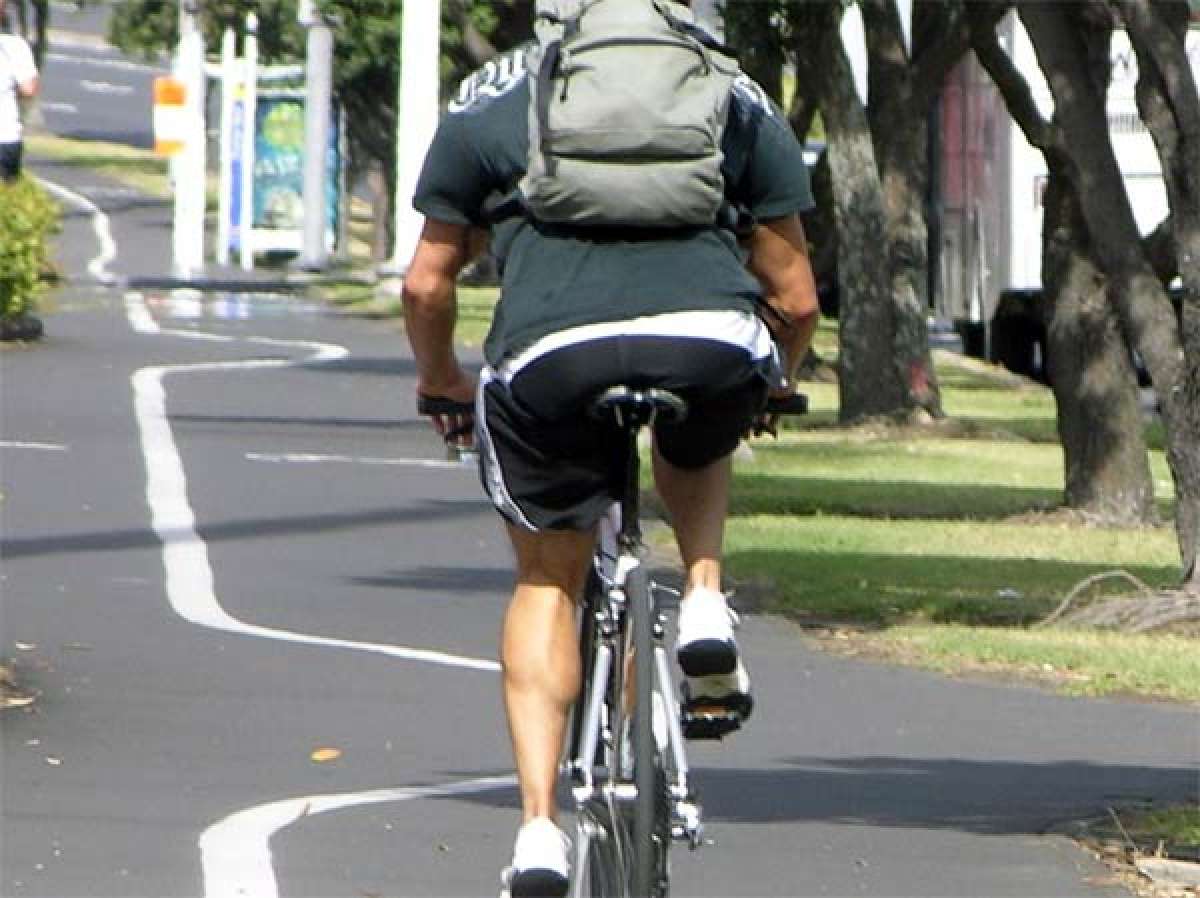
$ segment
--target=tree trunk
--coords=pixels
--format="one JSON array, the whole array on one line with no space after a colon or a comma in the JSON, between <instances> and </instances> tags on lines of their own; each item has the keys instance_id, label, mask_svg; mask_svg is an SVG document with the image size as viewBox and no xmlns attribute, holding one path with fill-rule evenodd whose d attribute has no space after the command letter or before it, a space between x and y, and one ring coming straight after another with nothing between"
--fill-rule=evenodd
<instances>
[{"instance_id":1,"label":"tree trunk","mask_svg":"<svg viewBox=\"0 0 1200 898\"><path fill-rule=\"evenodd\" d=\"M928 231L926 222L928 179L928 132L927 105L917 108L912 70L899 39L891 0L873 0L863 5L871 74L869 118L882 189L895 325L893 345L895 371L906 389L905 406L909 409L921 408L934 417L943 417L939 387L928 344Z\"/></svg>"},{"instance_id":2,"label":"tree trunk","mask_svg":"<svg viewBox=\"0 0 1200 898\"><path fill-rule=\"evenodd\" d=\"M827 152L833 181L835 218L838 232L840 421L851 422L874 416L893 415L907 408L907 387L893 366L895 311L891 299L891 276L886 254L868 249L886 246L885 216L881 186L865 109L857 94L850 65L843 50L839 31L840 5L823 3L805 6L797 17L797 75L814 88L824 118L828 140Z\"/></svg>"},{"instance_id":3,"label":"tree trunk","mask_svg":"<svg viewBox=\"0 0 1200 898\"><path fill-rule=\"evenodd\" d=\"M1043 275L1048 364L1057 405L1057 423L1064 454L1065 504L1105 523L1140 524L1157 519L1134 368L1115 312L1106 295L1106 279L1093 260L1085 225L1070 180L1052 166L1045 201Z\"/></svg>"},{"instance_id":4,"label":"tree trunk","mask_svg":"<svg viewBox=\"0 0 1200 898\"><path fill-rule=\"evenodd\" d=\"M780 36L780 30L775 20L775 11L768 5L743 1L724 3L724 20L729 44L737 49L737 57L742 70L760 86L778 104L783 105L783 73L785 56ZM803 141L807 130L797 130L797 136Z\"/></svg>"},{"instance_id":5,"label":"tree trunk","mask_svg":"<svg viewBox=\"0 0 1200 898\"><path fill-rule=\"evenodd\" d=\"M1177 267L1184 289L1180 321L1184 369L1178 389L1181 429L1192 437L1190 445L1172 442L1168 447L1168 457L1175 481L1177 498L1176 524L1186 587L1200 594L1200 445L1200 362L1200 95L1186 50L1190 11L1187 3L1180 0L1161 0L1152 4L1144 0L1123 0L1116 4L1123 17L1138 58L1139 79L1137 90L1140 113L1155 142L1164 174L1170 208Z\"/></svg>"},{"instance_id":6,"label":"tree trunk","mask_svg":"<svg viewBox=\"0 0 1200 898\"><path fill-rule=\"evenodd\" d=\"M1175 484L1177 499L1177 527L1185 576L1196 582L1196 529L1200 522L1200 388L1196 359L1185 359L1180 329L1165 290L1145 256L1127 193L1121 189L1122 175L1104 125L1106 118L1105 98L1092 83L1085 66L1084 30L1077 16L1084 6L1029 1L1021 5L1021 14L1054 97L1056 117L1075 167L1081 210L1096 250L1096 257L1108 277L1123 331L1142 357L1156 389L1167 434L1167 456Z\"/></svg>"}]
</instances>

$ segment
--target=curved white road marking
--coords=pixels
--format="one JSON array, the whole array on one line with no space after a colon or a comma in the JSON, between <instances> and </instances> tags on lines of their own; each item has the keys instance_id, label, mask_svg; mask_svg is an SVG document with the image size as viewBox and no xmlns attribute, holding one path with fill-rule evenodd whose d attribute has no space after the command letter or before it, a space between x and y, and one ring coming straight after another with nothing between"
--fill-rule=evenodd
<instances>
[{"instance_id":1,"label":"curved white road marking","mask_svg":"<svg viewBox=\"0 0 1200 898\"><path fill-rule=\"evenodd\" d=\"M165 378L170 374L275 368L332 361L349 354L342 346L311 342L244 337L247 342L270 346L309 349L312 355L299 359L263 359L142 368L132 376L135 411L147 472L146 494L153 526L162 541L168 600L177 614L192 623L228 632L295 643L372 652L408 660L492 672L501 667L494 661L389 645L327 638L244 623L225 612L216 597L206 544L196 531L194 514L188 502L186 477L166 412ZM278 888L269 845L272 835L308 815L369 804L461 795L515 786L516 777L509 775L468 780L439 786L385 789L361 792L306 796L268 803L238 811L206 829L199 838L205 898L278 898ZM232 342L237 338L195 332L162 329L147 309L141 294L127 293L125 299L127 317L136 332Z\"/></svg>"},{"instance_id":2,"label":"curved white road marking","mask_svg":"<svg viewBox=\"0 0 1200 898\"><path fill-rule=\"evenodd\" d=\"M100 252L88 263L87 270L92 276L102 283L113 283L117 280L108 269L115 259L117 254L116 245L112 237L110 223L107 215L89 199L73 191L40 177L38 181L49 191L90 213L92 217L93 228L100 246Z\"/></svg>"},{"instance_id":3,"label":"curved white road marking","mask_svg":"<svg viewBox=\"0 0 1200 898\"><path fill-rule=\"evenodd\" d=\"M311 355L298 359L257 359L142 368L132 375L135 411L147 473L146 497L150 508L152 526L162 542L168 601L175 612L189 622L217 630L299 644L357 650L409 660L491 672L501 669L496 661L408 647L324 637L246 623L225 612L216 596L207 545L197 532L194 514L188 502L186 477L167 414L164 379L172 374L259 370L333 361L348 354L344 347L320 343L251 337L239 339L258 344L310 350ZM135 293L125 297L134 329L194 338L194 331L161 331Z\"/></svg>"},{"instance_id":4,"label":"curved white road marking","mask_svg":"<svg viewBox=\"0 0 1200 898\"><path fill-rule=\"evenodd\" d=\"M383 789L364 792L318 795L284 800L257 806L234 813L207 829L200 839L205 898L278 898L278 887L271 859L269 841L276 832L308 816L368 804L458 796L511 787L517 783L514 775L507 775L468 780L439 786Z\"/></svg>"}]
</instances>

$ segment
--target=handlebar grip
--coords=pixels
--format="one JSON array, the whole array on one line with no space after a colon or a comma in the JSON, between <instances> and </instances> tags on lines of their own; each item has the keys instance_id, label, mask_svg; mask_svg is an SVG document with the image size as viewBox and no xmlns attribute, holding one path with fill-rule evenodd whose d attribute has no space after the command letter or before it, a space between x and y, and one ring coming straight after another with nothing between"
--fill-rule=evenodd
<instances>
[{"instance_id":1,"label":"handlebar grip","mask_svg":"<svg viewBox=\"0 0 1200 898\"><path fill-rule=\"evenodd\" d=\"M768 400L765 411L769 414L786 415L802 415L808 413L808 395L797 393L790 396L781 398L772 398Z\"/></svg>"},{"instance_id":2,"label":"handlebar grip","mask_svg":"<svg viewBox=\"0 0 1200 898\"><path fill-rule=\"evenodd\" d=\"M417 413L424 416L445 415L474 415L475 407L473 403L454 400L448 398L419 395L417 402Z\"/></svg>"}]
</instances>

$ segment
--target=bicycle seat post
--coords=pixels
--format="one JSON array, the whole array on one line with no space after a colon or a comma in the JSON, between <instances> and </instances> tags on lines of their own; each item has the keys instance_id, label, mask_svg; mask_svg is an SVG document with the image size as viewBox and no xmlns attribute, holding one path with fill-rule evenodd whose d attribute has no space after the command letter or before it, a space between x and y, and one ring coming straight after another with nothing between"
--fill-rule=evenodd
<instances>
[{"instance_id":1,"label":"bicycle seat post","mask_svg":"<svg viewBox=\"0 0 1200 898\"><path fill-rule=\"evenodd\" d=\"M591 414L598 419L610 420L621 433L625 441L623 452L623 467L620 478L621 531L618 535L618 544L623 550L633 551L641 542L639 495L640 463L637 442L640 429L659 420L677 422L686 418L687 408L685 401L669 391L655 388L637 389L626 386L615 386L605 391L592 403Z\"/></svg>"}]
</instances>

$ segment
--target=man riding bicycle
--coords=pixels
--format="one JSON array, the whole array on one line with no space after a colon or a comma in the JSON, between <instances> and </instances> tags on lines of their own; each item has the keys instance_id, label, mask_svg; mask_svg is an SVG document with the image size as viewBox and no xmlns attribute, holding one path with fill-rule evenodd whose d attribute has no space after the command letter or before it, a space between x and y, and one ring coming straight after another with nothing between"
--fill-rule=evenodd
<instances>
[{"instance_id":1,"label":"man riding bicycle","mask_svg":"<svg viewBox=\"0 0 1200 898\"><path fill-rule=\"evenodd\" d=\"M815 287L799 215L812 205L807 168L787 120L747 77L733 83L721 140L722 211L710 225L671 227L591 227L547 222L532 215L517 186L529 169L531 80L519 49L466 81L438 128L421 173L414 204L427 221L404 282L405 320L418 372L418 395L473 403L483 485L506 522L516 559L516 584L502 632L503 694L516 761L523 815L507 884L513 896L567 893L567 841L556 825L555 789L568 712L581 684L575 608L592 558L597 522L614 499L611 434L588 416L589 403L607 387L620 383L671 390L688 403L686 420L654 428L653 475L678 543L686 578L679 614L677 655L693 697L749 712L750 686L722 589L721 558L733 449L760 418L767 394L790 394L792 377L808 349L818 316ZM502 273L502 293L484 349L486 366L478 380L460 366L453 347L456 278L488 238ZM433 420L442 435L470 425L454 415Z\"/></svg>"}]
</instances>

